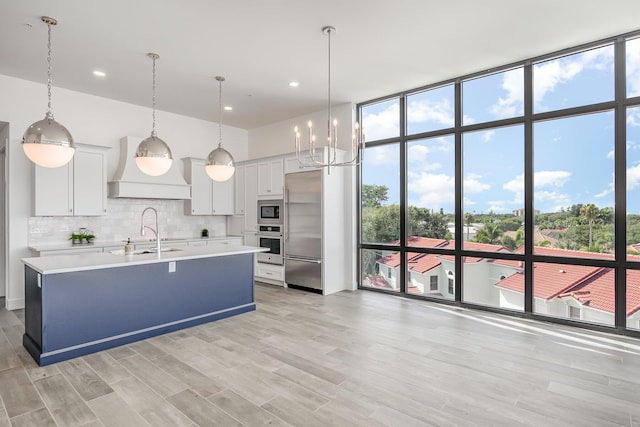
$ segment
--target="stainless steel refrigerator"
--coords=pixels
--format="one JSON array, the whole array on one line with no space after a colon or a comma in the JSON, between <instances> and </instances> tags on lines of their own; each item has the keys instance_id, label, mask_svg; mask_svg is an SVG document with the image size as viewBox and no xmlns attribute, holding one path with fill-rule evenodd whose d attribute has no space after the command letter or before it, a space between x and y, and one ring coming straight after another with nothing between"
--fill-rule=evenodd
<instances>
[{"instance_id":1,"label":"stainless steel refrigerator","mask_svg":"<svg viewBox=\"0 0 640 427\"><path fill-rule=\"evenodd\" d=\"M285 174L285 196L284 252L285 282L290 286L299 286L319 291L323 291L322 270L322 178L320 170L301 172Z\"/></svg>"}]
</instances>

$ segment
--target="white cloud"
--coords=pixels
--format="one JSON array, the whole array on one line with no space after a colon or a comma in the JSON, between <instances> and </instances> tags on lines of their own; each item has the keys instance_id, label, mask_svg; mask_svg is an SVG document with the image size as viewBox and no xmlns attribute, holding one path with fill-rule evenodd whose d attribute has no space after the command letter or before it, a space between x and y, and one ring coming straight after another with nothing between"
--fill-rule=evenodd
<instances>
[{"instance_id":1,"label":"white cloud","mask_svg":"<svg viewBox=\"0 0 640 427\"><path fill-rule=\"evenodd\" d=\"M636 188L640 183L640 164L638 165L627 168L626 176L627 174L627 191L632 190Z\"/></svg>"},{"instance_id":2,"label":"white cloud","mask_svg":"<svg viewBox=\"0 0 640 427\"><path fill-rule=\"evenodd\" d=\"M488 131L484 131L482 134L482 138L483 142L489 142L493 137L495 133L495 130L490 130Z\"/></svg>"},{"instance_id":3,"label":"white cloud","mask_svg":"<svg viewBox=\"0 0 640 427\"><path fill-rule=\"evenodd\" d=\"M368 141L373 141L399 135L399 107L398 103L392 103L384 110L376 114L366 114L363 118L363 131L365 134L365 139Z\"/></svg>"},{"instance_id":4,"label":"white cloud","mask_svg":"<svg viewBox=\"0 0 640 427\"><path fill-rule=\"evenodd\" d=\"M563 206L567 206L571 205L571 200L567 194L562 193L554 191L536 191L534 195L535 204L537 205L541 202L550 202L555 203L555 210L559 210Z\"/></svg>"},{"instance_id":5,"label":"white cloud","mask_svg":"<svg viewBox=\"0 0 640 427\"><path fill-rule=\"evenodd\" d=\"M557 59L535 65L534 72L534 99L538 107L542 107L543 101L546 94L555 90L556 86L570 81L573 79L585 69L604 69L612 66L613 62L612 49L605 47L591 50L577 55Z\"/></svg>"},{"instance_id":6,"label":"white cloud","mask_svg":"<svg viewBox=\"0 0 640 427\"><path fill-rule=\"evenodd\" d=\"M454 127L454 110L448 99L442 99L438 101L432 100L424 99L422 100L415 100L410 102L407 109L408 121L413 123L434 122L445 127Z\"/></svg>"},{"instance_id":7,"label":"white cloud","mask_svg":"<svg viewBox=\"0 0 640 427\"><path fill-rule=\"evenodd\" d=\"M408 149L408 161L412 163L419 163L427 161L430 161L429 154L439 152L451 152L454 148L454 143L446 137L437 137L439 138L430 139L428 144L421 143L417 141L409 144ZM428 164L424 165L419 166L433 169L433 166Z\"/></svg>"},{"instance_id":8,"label":"white cloud","mask_svg":"<svg viewBox=\"0 0 640 427\"><path fill-rule=\"evenodd\" d=\"M506 97L500 97L497 102L491 108L491 112L497 119L508 118L523 114L524 86L523 68L518 68L513 70L508 71L503 74L503 79L501 87L506 91Z\"/></svg>"},{"instance_id":9,"label":"white cloud","mask_svg":"<svg viewBox=\"0 0 640 427\"><path fill-rule=\"evenodd\" d=\"M364 163L376 166L381 165L397 165L399 162L396 146L382 145L381 146L366 148L364 155Z\"/></svg>"},{"instance_id":10,"label":"white cloud","mask_svg":"<svg viewBox=\"0 0 640 427\"><path fill-rule=\"evenodd\" d=\"M626 47L627 76L628 90L629 96L636 96L640 95L640 38L627 42Z\"/></svg>"},{"instance_id":11,"label":"white cloud","mask_svg":"<svg viewBox=\"0 0 640 427\"><path fill-rule=\"evenodd\" d=\"M443 174L435 174L424 172L419 173L410 173L408 177L408 192L414 194L410 194L410 203L415 206L426 207L436 210L445 205L453 205L454 201L455 187L454 177Z\"/></svg>"},{"instance_id":12,"label":"white cloud","mask_svg":"<svg viewBox=\"0 0 640 427\"><path fill-rule=\"evenodd\" d=\"M510 191L514 193L514 204L520 204L524 203L524 174L520 174L511 180L503 184L503 189Z\"/></svg>"},{"instance_id":13,"label":"white cloud","mask_svg":"<svg viewBox=\"0 0 640 427\"><path fill-rule=\"evenodd\" d=\"M561 187L568 181L571 176L571 172L565 171L540 171L534 173L534 186L536 189L549 186L557 187Z\"/></svg>"},{"instance_id":14,"label":"white cloud","mask_svg":"<svg viewBox=\"0 0 640 427\"><path fill-rule=\"evenodd\" d=\"M478 193L487 190L492 187L488 184L484 183L480 181L482 177L481 175L471 173L466 176L464 180L463 185L464 192L468 194Z\"/></svg>"},{"instance_id":15,"label":"white cloud","mask_svg":"<svg viewBox=\"0 0 640 427\"><path fill-rule=\"evenodd\" d=\"M509 202L501 200L497 200L493 201L489 201L488 204L488 210L496 213L505 212L511 212L511 209L507 208L507 205Z\"/></svg>"},{"instance_id":16,"label":"white cloud","mask_svg":"<svg viewBox=\"0 0 640 427\"><path fill-rule=\"evenodd\" d=\"M627 114L626 121L627 125L635 127L640 126L640 108L631 108L627 110ZM639 86L640 84L640 76L639 79ZM639 72L640 74L640 69ZM640 91L640 86L639 89Z\"/></svg>"}]
</instances>

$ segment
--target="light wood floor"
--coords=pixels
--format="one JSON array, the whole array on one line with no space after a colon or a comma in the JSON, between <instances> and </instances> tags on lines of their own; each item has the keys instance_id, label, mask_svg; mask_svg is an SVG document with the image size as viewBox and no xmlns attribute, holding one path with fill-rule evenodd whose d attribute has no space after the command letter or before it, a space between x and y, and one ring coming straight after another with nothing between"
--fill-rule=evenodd
<instances>
[{"instance_id":1,"label":"light wood floor","mask_svg":"<svg viewBox=\"0 0 640 427\"><path fill-rule=\"evenodd\" d=\"M260 425L335 426L640 426L640 340L398 298L366 291L344 292L326 297L304 292L260 285L256 287L257 311L42 368L38 367L22 347L23 313L0 310L0 426L255 426Z\"/></svg>"}]
</instances>

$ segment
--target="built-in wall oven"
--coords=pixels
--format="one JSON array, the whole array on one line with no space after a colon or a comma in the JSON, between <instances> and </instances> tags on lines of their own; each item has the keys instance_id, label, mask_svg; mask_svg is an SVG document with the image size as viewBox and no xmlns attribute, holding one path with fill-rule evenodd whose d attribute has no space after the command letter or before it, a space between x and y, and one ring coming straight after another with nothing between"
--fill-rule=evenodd
<instances>
[{"instance_id":1,"label":"built-in wall oven","mask_svg":"<svg viewBox=\"0 0 640 427\"><path fill-rule=\"evenodd\" d=\"M257 253L257 261L259 262L279 265L283 265L283 240L282 225L259 225L257 235L260 247L269 249L269 251Z\"/></svg>"},{"instance_id":2,"label":"built-in wall oven","mask_svg":"<svg viewBox=\"0 0 640 427\"><path fill-rule=\"evenodd\" d=\"M268 249L268 251L257 253L257 262L280 265L284 265L283 228L284 217L283 203L283 199L273 199L271 200L258 200L257 206L258 212L258 232L257 234L259 246Z\"/></svg>"}]
</instances>

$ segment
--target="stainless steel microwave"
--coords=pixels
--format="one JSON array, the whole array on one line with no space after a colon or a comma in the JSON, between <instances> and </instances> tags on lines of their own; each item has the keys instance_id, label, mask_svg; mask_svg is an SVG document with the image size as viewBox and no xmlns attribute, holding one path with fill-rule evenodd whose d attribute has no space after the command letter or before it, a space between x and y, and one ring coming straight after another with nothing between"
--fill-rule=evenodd
<instances>
[{"instance_id":1,"label":"stainless steel microwave","mask_svg":"<svg viewBox=\"0 0 640 427\"><path fill-rule=\"evenodd\" d=\"M283 217L284 213L283 208L283 200L279 199L274 200L258 200L257 204L258 212L258 224L283 224Z\"/></svg>"}]
</instances>

